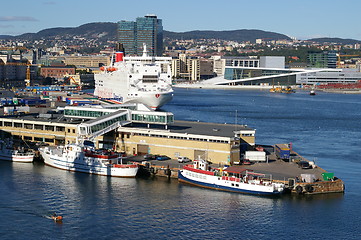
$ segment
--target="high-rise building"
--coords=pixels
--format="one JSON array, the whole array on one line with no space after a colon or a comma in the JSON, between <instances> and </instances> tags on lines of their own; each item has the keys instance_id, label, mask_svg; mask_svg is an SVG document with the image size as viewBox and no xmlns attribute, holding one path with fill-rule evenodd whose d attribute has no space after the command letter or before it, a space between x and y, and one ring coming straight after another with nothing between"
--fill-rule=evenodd
<instances>
[{"instance_id":1,"label":"high-rise building","mask_svg":"<svg viewBox=\"0 0 361 240\"><path fill-rule=\"evenodd\" d=\"M337 56L336 52L332 51L328 51L324 52L320 52L322 53L314 52L310 52L308 55L308 59L309 67L318 68L336 68L337 64Z\"/></svg>"},{"instance_id":2,"label":"high-rise building","mask_svg":"<svg viewBox=\"0 0 361 240\"><path fill-rule=\"evenodd\" d=\"M144 17L138 17L135 22L133 21L123 21L118 22L118 39L119 43L123 44L124 49L126 54L133 55L138 55L142 54L143 50L143 44L146 43L149 55L156 56L161 56L163 52L163 31L162 20L158 19L156 15L147 15Z\"/></svg>"}]
</instances>

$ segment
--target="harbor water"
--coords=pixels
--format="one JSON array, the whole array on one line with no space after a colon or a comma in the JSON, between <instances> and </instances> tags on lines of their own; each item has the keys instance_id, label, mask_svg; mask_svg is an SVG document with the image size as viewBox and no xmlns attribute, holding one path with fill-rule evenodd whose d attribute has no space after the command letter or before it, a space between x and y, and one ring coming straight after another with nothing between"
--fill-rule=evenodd
<instances>
[{"instance_id":1,"label":"harbor water","mask_svg":"<svg viewBox=\"0 0 361 240\"><path fill-rule=\"evenodd\" d=\"M161 109L173 112L177 120L184 120L214 122L228 124L245 124L256 129L256 144L291 143L294 150L323 168L333 173L345 182L346 190L344 194L330 194L310 196L294 196L288 195L277 198L263 197L216 191L180 184L175 179L157 178L144 179L140 178L132 179L115 178L63 171L46 166L40 163L26 164L0 161L0 239L361 239L359 228L361 209L360 203L361 191L359 184L361 173L361 161L359 156L361 148L361 106L360 95L327 93L319 93L315 96L311 96L306 92L298 91L293 94L269 93L268 91L250 90L175 89L174 100ZM59 224L47 218L53 211L63 216L63 223Z\"/></svg>"}]
</instances>

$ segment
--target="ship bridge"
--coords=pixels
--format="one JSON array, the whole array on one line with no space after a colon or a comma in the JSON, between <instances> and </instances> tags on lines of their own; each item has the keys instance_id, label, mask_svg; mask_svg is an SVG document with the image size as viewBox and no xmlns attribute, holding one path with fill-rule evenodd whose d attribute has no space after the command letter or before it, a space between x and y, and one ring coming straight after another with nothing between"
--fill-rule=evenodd
<instances>
[{"instance_id":1,"label":"ship bridge","mask_svg":"<svg viewBox=\"0 0 361 240\"><path fill-rule=\"evenodd\" d=\"M151 124L165 125L167 129L167 125L174 122L174 117L172 113L168 112L162 112L139 110L132 110L134 107L125 106L125 108L121 108L122 105L116 105L117 107L110 108L106 106L88 107L68 106L64 107L64 117L71 118L79 118L84 121L78 125L78 140L93 140L97 137L105 134L120 127L134 123L148 124L148 126Z\"/></svg>"}]
</instances>

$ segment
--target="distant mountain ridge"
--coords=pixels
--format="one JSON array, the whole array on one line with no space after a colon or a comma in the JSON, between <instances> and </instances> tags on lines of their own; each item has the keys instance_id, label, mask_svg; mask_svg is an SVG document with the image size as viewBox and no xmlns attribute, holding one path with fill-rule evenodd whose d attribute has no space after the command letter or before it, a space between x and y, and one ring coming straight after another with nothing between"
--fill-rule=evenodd
<instances>
[{"instance_id":1,"label":"distant mountain ridge","mask_svg":"<svg viewBox=\"0 0 361 240\"><path fill-rule=\"evenodd\" d=\"M250 29L244 29L240 30L218 31L199 31L201 30L178 33L165 31L163 36L174 39L217 39L242 42L247 41L255 42L257 38L258 39L275 40L292 40L287 35L277 33L259 30Z\"/></svg>"},{"instance_id":2,"label":"distant mountain ridge","mask_svg":"<svg viewBox=\"0 0 361 240\"><path fill-rule=\"evenodd\" d=\"M52 39L55 37L60 37L63 39L67 39L76 36L92 38L98 38L96 39L102 38L111 40L115 40L117 35L117 23L105 22L98 22L96 23L89 23L82 25L78 27L61 27L45 29L40 31L36 33L26 33L18 36L0 35L0 38L5 39L12 39L31 40L48 39Z\"/></svg>"},{"instance_id":3,"label":"distant mountain ridge","mask_svg":"<svg viewBox=\"0 0 361 240\"><path fill-rule=\"evenodd\" d=\"M0 39L38 40L41 39L51 39L58 37L65 39L71 38L75 36L94 38L104 38L110 40L116 40L117 36L117 23L105 22L98 22L96 23L90 23L82 25L78 27L61 27L45 29L35 33L26 33L18 36L0 35ZM221 31L202 31L198 30L178 33L169 31L164 31L164 37L174 39L216 39L234 41L250 41L254 42L258 38L270 40L290 39L289 37L283 34L258 30L250 30L245 29L241 30Z\"/></svg>"},{"instance_id":4,"label":"distant mountain ridge","mask_svg":"<svg viewBox=\"0 0 361 240\"><path fill-rule=\"evenodd\" d=\"M18 36L0 35L0 39L23 40L38 40L42 39L49 40L57 39L66 40L73 39L77 37L89 39L94 39L97 41L105 41L109 40L114 41L117 39L117 23L109 22L96 22L94 23L89 23L76 27L61 27L45 29L35 33L26 33ZM206 30L208 31L199 30L184 32L180 32L164 31L163 35L165 38L176 39L217 39L221 40L242 42L246 41L255 42L256 39L273 40L292 40L286 35L274 32L251 29L243 29L239 30L215 31ZM332 38L315 38L307 40L322 43L333 43L350 44L361 43L361 41L352 39Z\"/></svg>"},{"instance_id":5,"label":"distant mountain ridge","mask_svg":"<svg viewBox=\"0 0 361 240\"><path fill-rule=\"evenodd\" d=\"M359 43L360 45L361 41L360 40L350 39L334 38L313 38L315 39L310 39L307 41L311 41L321 43L331 43L346 44L355 44Z\"/></svg>"}]
</instances>

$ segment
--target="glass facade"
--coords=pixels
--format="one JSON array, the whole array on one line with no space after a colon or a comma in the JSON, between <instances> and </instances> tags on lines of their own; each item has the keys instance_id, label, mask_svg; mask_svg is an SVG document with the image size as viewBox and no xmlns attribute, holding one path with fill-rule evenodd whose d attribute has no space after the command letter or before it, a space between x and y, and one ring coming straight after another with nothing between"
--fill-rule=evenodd
<instances>
[{"instance_id":1,"label":"glass facade","mask_svg":"<svg viewBox=\"0 0 361 240\"><path fill-rule=\"evenodd\" d=\"M156 115L144 114L132 113L132 121L142 122L149 123L160 123L165 124L172 123L174 120L174 116L172 115Z\"/></svg>"},{"instance_id":2,"label":"glass facade","mask_svg":"<svg viewBox=\"0 0 361 240\"><path fill-rule=\"evenodd\" d=\"M260 69L252 69L234 68L226 68L225 71L224 78L228 80L232 80L243 79L258 77L265 76L272 76L282 74L292 73L294 71L288 70L280 70Z\"/></svg>"},{"instance_id":3,"label":"glass facade","mask_svg":"<svg viewBox=\"0 0 361 240\"><path fill-rule=\"evenodd\" d=\"M76 109L64 109L64 115L68 117L70 116L77 117L84 117L97 118L106 115L110 114L112 112L104 112L103 110L99 111L84 110Z\"/></svg>"},{"instance_id":4,"label":"glass facade","mask_svg":"<svg viewBox=\"0 0 361 240\"><path fill-rule=\"evenodd\" d=\"M113 124L117 122L126 121L127 119L127 115L125 114L118 117L101 122L92 126L90 126L91 133L94 133L98 131L102 130L107 127L108 127Z\"/></svg>"},{"instance_id":5,"label":"glass facade","mask_svg":"<svg viewBox=\"0 0 361 240\"><path fill-rule=\"evenodd\" d=\"M122 43L126 54L136 55L137 53L136 44L136 23L132 21L120 21L118 24L119 27L118 32L119 38L119 42Z\"/></svg>"},{"instance_id":6,"label":"glass facade","mask_svg":"<svg viewBox=\"0 0 361 240\"><path fill-rule=\"evenodd\" d=\"M318 68L336 68L337 64L337 56L336 52L332 51L328 51L330 52L313 53L309 53L308 55L309 67Z\"/></svg>"},{"instance_id":7,"label":"glass facade","mask_svg":"<svg viewBox=\"0 0 361 240\"><path fill-rule=\"evenodd\" d=\"M148 51L150 56L161 56L163 52L163 31L162 20L157 18L157 16L153 15L148 15L144 17L137 17L136 22L130 21L122 21L118 22L118 41L123 44L126 54L137 55L141 55L143 52L143 44L144 42L147 46Z\"/></svg>"}]
</instances>

